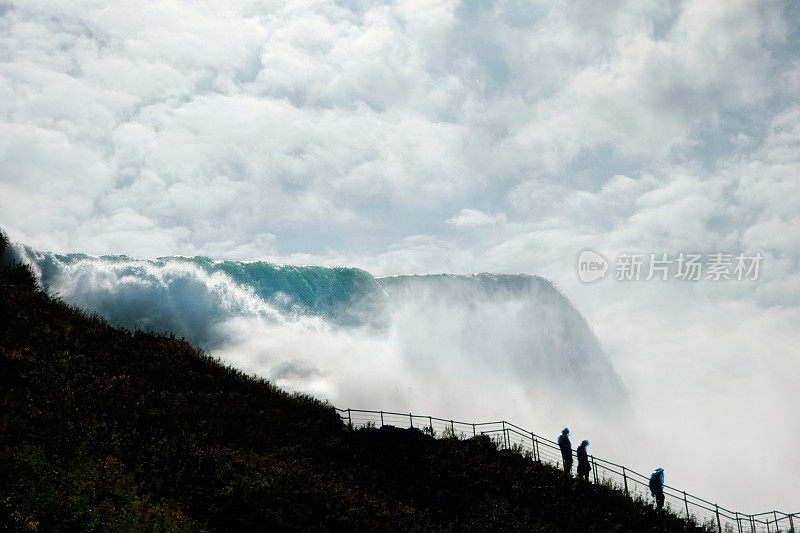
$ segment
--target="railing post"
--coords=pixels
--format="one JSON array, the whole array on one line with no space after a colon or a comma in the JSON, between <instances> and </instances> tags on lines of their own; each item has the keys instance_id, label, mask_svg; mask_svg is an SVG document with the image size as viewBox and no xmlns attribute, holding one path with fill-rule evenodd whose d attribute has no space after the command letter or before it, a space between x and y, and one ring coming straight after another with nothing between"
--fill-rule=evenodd
<instances>
[{"instance_id":1,"label":"railing post","mask_svg":"<svg viewBox=\"0 0 800 533\"><path fill-rule=\"evenodd\" d=\"M473 435L473 437L476 437L476 427L475 423L472 423Z\"/></svg>"},{"instance_id":2,"label":"railing post","mask_svg":"<svg viewBox=\"0 0 800 533\"><path fill-rule=\"evenodd\" d=\"M685 491L683 491L685 506L687 517L687 521L688 521L690 516L689 513L688 503L687 496Z\"/></svg>"},{"instance_id":3,"label":"railing post","mask_svg":"<svg viewBox=\"0 0 800 533\"><path fill-rule=\"evenodd\" d=\"M451 420L451 429L453 438L455 438L454 422L455 421Z\"/></svg>"},{"instance_id":4,"label":"railing post","mask_svg":"<svg viewBox=\"0 0 800 533\"><path fill-rule=\"evenodd\" d=\"M776 527L776 531L779 531L780 529L778 524L778 520L776 511L774 509L773 511L773 515L775 522Z\"/></svg>"},{"instance_id":5,"label":"railing post","mask_svg":"<svg viewBox=\"0 0 800 533\"><path fill-rule=\"evenodd\" d=\"M505 420L501 421L502 427L502 433L503 445L507 448L506 442L507 434L506 435Z\"/></svg>"},{"instance_id":6,"label":"railing post","mask_svg":"<svg viewBox=\"0 0 800 533\"><path fill-rule=\"evenodd\" d=\"M381 427L385 426L384 425L384 420L383 411L380 411Z\"/></svg>"},{"instance_id":7,"label":"railing post","mask_svg":"<svg viewBox=\"0 0 800 533\"><path fill-rule=\"evenodd\" d=\"M535 443L535 438L533 433L531 431L532 450L533 458L535 462L537 460L536 456Z\"/></svg>"},{"instance_id":8,"label":"railing post","mask_svg":"<svg viewBox=\"0 0 800 533\"><path fill-rule=\"evenodd\" d=\"M410 428L414 429L413 428L413 417L411 413L409 413L410 423Z\"/></svg>"},{"instance_id":9,"label":"railing post","mask_svg":"<svg viewBox=\"0 0 800 533\"><path fill-rule=\"evenodd\" d=\"M720 517L719 510L719 508L717 504L715 504L715 512L717 521L718 529L718 533L723 533Z\"/></svg>"},{"instance_id":10,"label":"railing post","mask_svg":"<svg viewBox=\"0 0 800 533\"><path fill-rule=\"evenodd\" d=\"M537 459L540 463L541 461L540 451L539 448L538 443L538 439L535 439L535 446Z\"/></svg>"},{"instance_id":11,"label":"railing post","mask_svg":"<svg viewBox=\"0 0 800 533\"><path fill-rule=\"evenodd\" d=\"M623 473L624 486L625 494L628 495L629 495L627 480L626 468L623 465L622 469Z\"/></svg>"},{"instance_id":12,"label":"railing post","mask_svg":"<svg viewBox=\"0 0 800 533\"><path fill-rule=\"evenodd\" d=\"M792 533L796 533L795 532L793 517L795 515L791 514L789 516L788 514L790 525L790 530Z\"/></svg>"},{"instance_id":13,"label":"railing post","mask_svg":"<svg viewBox=\"0 0 800 533\"><path fill-rule=\"evenodd\" d=\"M433 437L434 433L432 422L432 416L429 416L429 425L431 433L431 437L432 435Z\"/></svg>"},{"instance_id":14,"label":"railing post","mask_svg":"<svg viewBox=\"0 0 800 533\"><path fill-rule=\"evenodd\" d=\"M595 484L599 484L597 466L596 467L596 462L593 455L592 454L591 459L594 475Z\"/></svg>"},{"instance_id":15,"label":"railing post","mask_svg":"<svg viewBox=\"0 0 800 533\"><path fill-rule=\"evenodd\" d=\"M353 429L352 428L351 409L349 408L347 409L348 415L348 423L349 429Z\"/></svg>"},{"instance_id":16,"label":"railing post","mask_svg":"<svg viewBox=\"0 0 800 533\"><path fill-rule=\"evenodd\" d=\"M739 532L739 533L743 533L739 516L739 512L735 512L735 517L737 524L737 528Z\"/></svg>"},{"instance_id":17,"label":"railing post","mask_svg":"<svg viewBox=\"0 0 800 533\"><path fill-rule=\"evenodd\" d=\"M756 533L755 526L755 520L753 515L750 515L750 521L751 529L751 533Z\"/></svg>"}]
</instances>

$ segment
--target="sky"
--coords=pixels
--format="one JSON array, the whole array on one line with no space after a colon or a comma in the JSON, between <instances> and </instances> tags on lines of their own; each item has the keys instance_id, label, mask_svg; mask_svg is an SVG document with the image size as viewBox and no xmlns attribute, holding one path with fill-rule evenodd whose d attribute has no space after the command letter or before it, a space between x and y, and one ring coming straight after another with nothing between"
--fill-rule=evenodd
<instances>
[{"instance_id":1,"label":"sky","mask_svg":"<svg viewBox=\"0 0 800 533\"><path fill-rule=\"evenodd\" d=\"M551 2L493 1L158 1L0 0L0 224L13 239L41 250L154 257L170 255L361 267L375 275L490 272L539 274L552 280L584 315L636 401L650 432L671 443L690 441L739 489L728 488L726 503L753 512L769 509L800 510L800 497L786 488L785 471L798 472L800 352L800 4L791 1ZM614 262L618 254L718 253L762 255L758 280L615 280ZM594 249L613 262L607 278L584 285L575 272L579 252ZM719 488L709 479L692 478L702 496Z\"/></svg>"}]
</instances>

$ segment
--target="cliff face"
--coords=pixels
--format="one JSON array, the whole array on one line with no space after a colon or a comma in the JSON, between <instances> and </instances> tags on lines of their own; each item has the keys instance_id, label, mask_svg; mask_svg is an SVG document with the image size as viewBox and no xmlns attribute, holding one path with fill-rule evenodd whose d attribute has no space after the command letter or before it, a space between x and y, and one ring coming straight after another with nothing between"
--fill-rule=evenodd
<instances>
[{"instance_id":1,"label":"cliff face","mask_svg":"<svg viewBox=\"0 0 800 533\"><path fill-rule=\"evenodd\" d=\"M612 365L584 318L568 299L549 281L539 276L517 275L485 274L453 275L447 274L377 278L387 294L392 315L408 322L394 327L406 327L417 332L418 346L410 347L408 351L428 357L431 351L426 345L433 339L446 348L439 351L451 354L451 368L468 367L478 368L490 375L498 373L516 377L531 387L551 390L558 397L569 396L581 398L584 406L620 411L627 407L627 393Z\"/></svg>"},{"instance_id":2,"label":"cliff face","mask_svg":"<svg viewBox=\"0 0 800 533\"><path fill-rule=\"evenodd\" d=\"M685 523L670 515L660 515L606 487L578 483L515 453L498 451L487 438L436 440L416 430L383 429L347 430L331 407L308 396L285 393L264 380L248 377L174 337L113 328L98 316L89 316L36 289L36 279L25 267L0 267L0 374L3 384L0 400L0 529L18 530L133 531L256 530L338 531L367 530L426 531L437 530L616 531L684 531Z\"/></svg>"}]
</instances>

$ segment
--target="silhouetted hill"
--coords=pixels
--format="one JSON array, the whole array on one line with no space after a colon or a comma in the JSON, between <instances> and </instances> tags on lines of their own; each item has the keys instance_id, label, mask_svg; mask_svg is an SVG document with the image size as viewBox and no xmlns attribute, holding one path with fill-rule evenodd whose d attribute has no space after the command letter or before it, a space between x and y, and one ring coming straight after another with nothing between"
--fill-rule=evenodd
<instances>
[{"instance_id":1,"label":"silhouetted hill","mask_svg":"<svg viewBox=\"0 0 800 533\"><path fill-rule=\"evenodd\" d=\"M243 374L174 337L112 328L99 316L88 316L39 290L31 272L23 266L0 267L0 528L15 531L291 531L686 531L686 522L667 514L659 514L611 489L565 479L560 472L508 451L499 451L488 438L435 440L419 431L389 428L348 431L331 406L308 396L284 392L266 381ZM8 242L0 232L0 255Z\"/></svg>"}]
</instances>

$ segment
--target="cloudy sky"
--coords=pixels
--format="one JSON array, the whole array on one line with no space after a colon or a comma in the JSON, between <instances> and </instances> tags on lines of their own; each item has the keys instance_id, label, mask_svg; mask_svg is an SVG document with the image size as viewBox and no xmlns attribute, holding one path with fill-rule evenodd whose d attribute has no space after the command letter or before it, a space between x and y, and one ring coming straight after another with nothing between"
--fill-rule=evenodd
<instances>
[{"instance_id":1,"label":"cloudy sky","mask_svg":"<svg viewBox=\"0 0 800 533\"><path fill-rule=\"evenodd\" d=\"M0 0L0 223L13 239L43 250L140 256L199 255L230 259L263 259L283 263L361 266L374 274L489 271L537 273L552 279L585 315L655 431L666 421L720 453L721 461L747 462L736 474L754 480L752 486L729 494L730 504L795 507L800 503L774 484L786 469L800 470L795 445L800 429L796 415L800 374L800 39L800 4L790 1L487 2L481 1L159 1ZM613 259L618 253L763 253L758 281L660 281L579 283L575 269L577 253L590 247ZM715 485L692 479L709 493Z\"/></svg>"}]
</instances>

